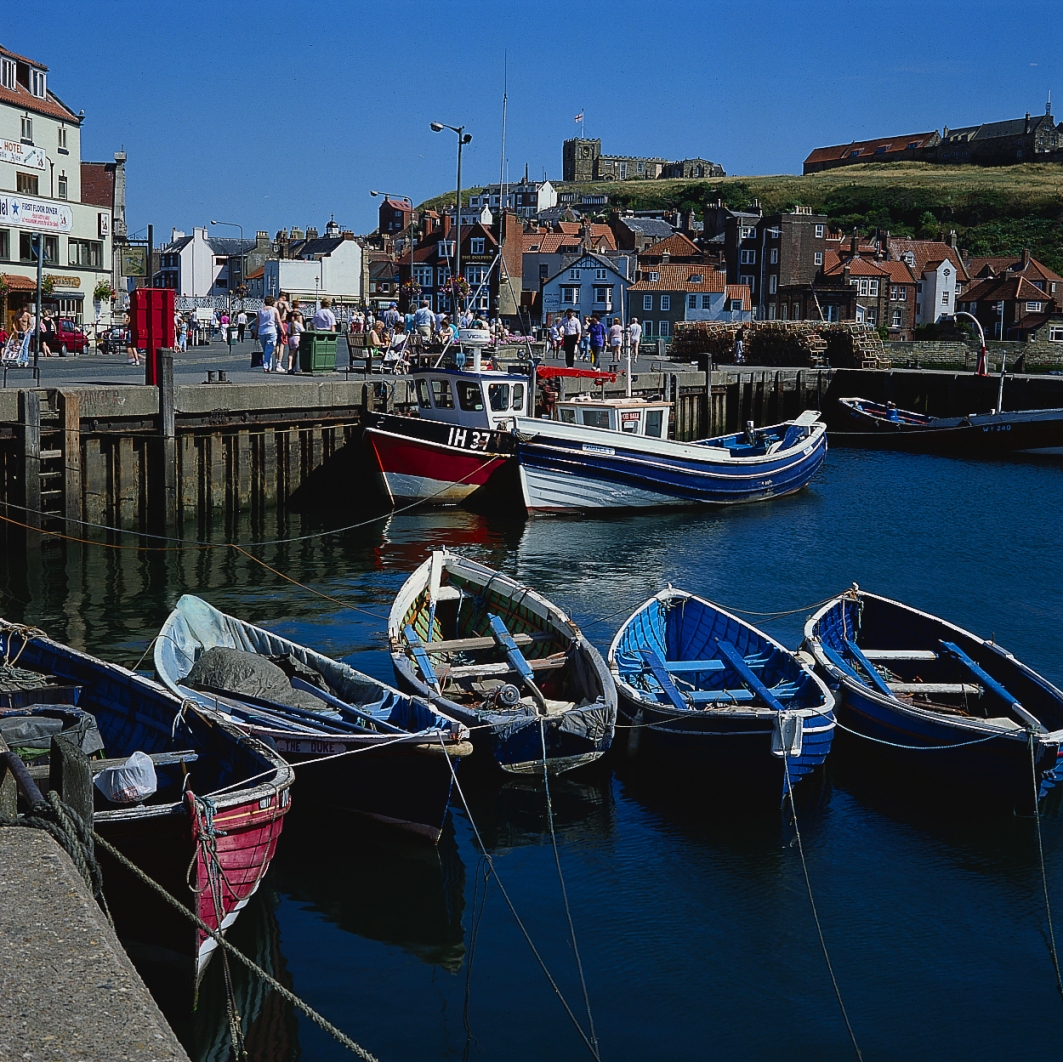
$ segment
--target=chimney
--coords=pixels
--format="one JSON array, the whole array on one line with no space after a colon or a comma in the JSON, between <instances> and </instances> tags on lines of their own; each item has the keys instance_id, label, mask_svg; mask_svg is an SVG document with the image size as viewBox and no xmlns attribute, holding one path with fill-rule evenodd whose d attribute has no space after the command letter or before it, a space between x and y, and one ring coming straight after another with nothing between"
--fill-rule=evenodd
<instances>
[{"instance_id":1,"label":"chimney","mask_svg":"<svg viewBox=\"0 0 1063 1062\"><path fill-rule=\"evenodd\" d=\"M526 163L524 177L524 182L525 184L529 183L529 166L527 162Z\"/></svg>"},{"instance_id":2,"label":"chimney","mask_svg":"<svg viewBox=\"0 0 1063 1062\"><path fill-rule=\"evenodd\" d=\"M1024 131L1024 135L1028 135L1030 132L1030 116L1029 112L1026 112L1025 117Z\"/></svg>"},{"instance_id":3,"label":"chimney","mask_svg":"<svg viewBox=\"0 0 1063 1062\"><path fill-rule=\"evenodd\" d=\"M450 234L452 223L450 214L445 212L442 216L442 230L443 238L446 239Z\"/></svg>"},{"instance_id":4,"label":"chimney","mask_svg":"<svg viewBox=\"0 0 1063 1062\"><path fill-rule=\"evenodd\" d=\"M958 240L956 230L950 230L946 241L948 246L953 249L957 249Z\"/></svg>"},{"instance_id":5,"label":"chimney","mask_svg":"<svg viewBox=\"0 0 1063 1062\"><path fill-rule=\"evenodd\" d=\"M853 258L859 257L859 235L857 229L854 227L850 242L850 253Z\"/></svg>"},{"instance_id":6,"label":"chimney","mask_svg":"<svg viewBox=\"0 0 1063 1062\"><path fill-rule=\"evenodd\" d=\"M122 150L114 154L115 166L115 178L113 202L112 234L116 240L123 241L127 238L126 211L126 181L125 166L127 159L126 153Z\"/></svg>"},{"instance_id":7,"label":"chimney","mask_svg":"<svg viewBox=\"0 0 1063 1062\"><path fill-rule=\"evenodd\" d=\"M1030 248L1023 248L1020 270L1022 273L1030 266L1031 258Z\"/></svg>"},{"instance_id":8,"label":"chimney","mask_svg":"<svg viewBox=\"0 0 1063 1062\"><path fill-rule=\"evenodd\" d=\"M309 227L306 231L306 240L318 239L319 233L316 227Z\"/></svg>"}]
</instances>

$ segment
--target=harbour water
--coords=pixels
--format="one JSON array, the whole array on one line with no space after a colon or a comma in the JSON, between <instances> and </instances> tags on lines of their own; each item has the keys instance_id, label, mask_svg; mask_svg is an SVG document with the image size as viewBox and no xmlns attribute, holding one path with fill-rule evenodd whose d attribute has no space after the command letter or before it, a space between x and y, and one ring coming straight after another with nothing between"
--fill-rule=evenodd
<instances>
[{"instance_id":1,"label":"harbour water","mask_svg":"<svg viewBox=\"0 0 1063 1062\"><path fill-rule=\"evenodd\" d=\"M795 497L732 511L499 521L459 511L413 511L335 535L275 544L367 516L296 515L210 533L218 546L236 535L265 564L331 599L315 595L229 548L154 553L69 543L23 557L0 556L0 612L101 656L133 666L182 591L391 680L383 622L395 591L431 546L446 545L515 575L570 610L603 652L623 616L668 582L732 607L768 613L810 606L853 582L936 613L995 640L1063 686L1063 468L1039 463L988 463L834 450L810 489ZM789 815L670 793L619 766L563 777L551 786L558 845L603 1060L854 1058L818 941ZM1002 814L897 779L841 742L820 785L797 805L810 880L843 1000L865 1059L1055 1059L1063 1010L1050 961L1034 820ZM304 999L383 1060L587 1058L589 1054L539 967L493 880L487 881L470 820L456 799L439 851L299 809L296 787L292 814L264 888L234 929L233 939ZM469 777L465 795L496 870L563 995L584 1025L586 1012L563 907L541 784ZM339 1059L348 1056L328 1035L237 970L236 981L252 1060ZM178 1028L195 1062L228 1057L221 963L212 964L196 1014ZM1050 895L1063 917L1063 815L1049 807L1043 826ZM796 646L806 612L765 621L766 630Z\"/></svg>"}]
</instances>

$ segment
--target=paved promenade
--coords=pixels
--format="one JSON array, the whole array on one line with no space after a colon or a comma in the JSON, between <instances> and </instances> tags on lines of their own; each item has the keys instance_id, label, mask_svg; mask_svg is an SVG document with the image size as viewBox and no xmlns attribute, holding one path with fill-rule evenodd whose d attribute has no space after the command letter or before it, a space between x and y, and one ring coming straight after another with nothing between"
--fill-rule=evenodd
<instances>
[{"instance_id":1,"label":"paved promenade","mask_svg":"<svg viewBox=\"0 0 1063 1062\"><path fill-rule=\"evenodd\" d=\"M189 1062L186 1054L146 989L83 881L62 849L43 831L24 828L0 828L0 968L3 972L0 994L0 1058L48 1062Z\"/></svg>"}]
</instances>

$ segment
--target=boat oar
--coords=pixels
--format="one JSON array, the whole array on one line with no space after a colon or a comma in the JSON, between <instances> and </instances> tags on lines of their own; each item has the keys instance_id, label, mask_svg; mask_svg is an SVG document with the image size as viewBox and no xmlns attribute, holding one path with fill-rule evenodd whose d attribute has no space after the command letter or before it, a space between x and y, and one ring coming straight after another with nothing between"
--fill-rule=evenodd
<instances>
[{"instance_id":1,"label":"boat oar","mask_svg":"<svg viewBox=\"0 0 1063 1062\"><path fill-rule=\"evenodd\" d=\"M293 676L290 680L293 688L313 695L342 713L348 713L393 733L409 734L410 732L387 721L376 717L365 711L341 700L330 693L326 692L297 676Z\"/></svg>"},{"instance_id":2,"label":"boat oar","mask_svg":"<svg viewBox=\"0 0 1063 1062\"><path fill-rule=\"evenodd\" d=\"M231 701L235 701L243 710L258 714L263 717L280 718L310 724L321 731L335 734L363 732L365 728L354 723L340 719L331 718L325 719L320 713L245 694L233 694L227 691L215 690L209 687L201 688L212 695L225 694Z\"/></svg>"},{"instance_id":3,"label":"boat oar","mask_svg":"<svg viewBox=\"0 0 1063 1062\"><path fill-rule=\"evenodd\" d=\"M544 696L535 683L532 669L500 617L489 613L488 618L492 633L497 643L504 651L509 664L518 674L544 715L548 713L548 707Z\"/></svg>"}]
</instances>

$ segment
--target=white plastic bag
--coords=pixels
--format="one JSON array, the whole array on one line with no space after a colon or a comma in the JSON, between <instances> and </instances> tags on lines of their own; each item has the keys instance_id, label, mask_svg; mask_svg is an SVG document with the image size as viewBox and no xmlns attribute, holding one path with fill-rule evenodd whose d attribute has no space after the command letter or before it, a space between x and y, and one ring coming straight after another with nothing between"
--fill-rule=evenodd
<instances>
[{"instance_id":1,"label":"white plastic bag","mask_svg":"<svg viewBox=\"0 0 1063 1062\"><path fill-rule=\"evenodd\" d=\"M132 754L124 764L101 771L94 779L95 786L113 803L126 804L138 803L152 796L157 791L157 776L151 757L144 752L138 751Z\"/></svg>"}]
</instances>

